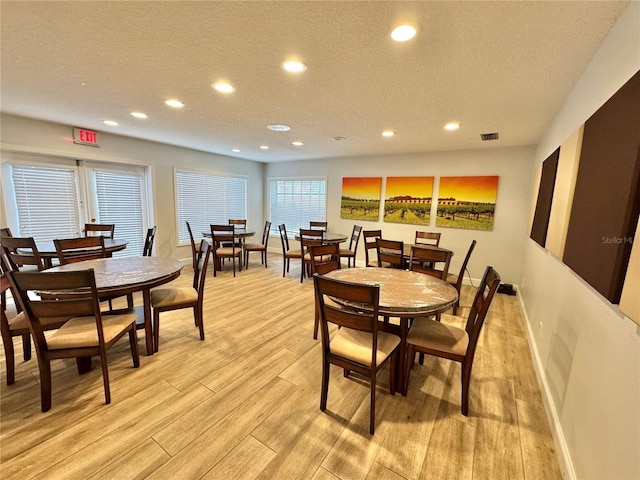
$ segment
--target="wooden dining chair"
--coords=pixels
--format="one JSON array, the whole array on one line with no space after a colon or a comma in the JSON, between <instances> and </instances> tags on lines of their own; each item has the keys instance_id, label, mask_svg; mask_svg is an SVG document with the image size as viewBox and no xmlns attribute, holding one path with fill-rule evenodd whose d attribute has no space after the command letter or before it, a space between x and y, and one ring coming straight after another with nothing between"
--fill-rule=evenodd
<instances>
[{"instance_id":1,"label":"wooden dining chair","mask_svg":"<svg viewBox=\"0 0 640 480\"><path fill-rule=\"evenodd\" d=\"M415 246L411 246L411 252L409 262L409 270L431 275L442 280L446 280L452 255L452 252L448 250L433 249L425 247Z\"/></svg>"},{"instance_id":2,"label":"wooden dining chair","mask_svg":"<svg viewBox=\"0 0 640 480\"><path fill-rule=\"evenodd\" d=\"M152 256L153 245L156 233L156 226L148 229L145 239L142 256Z\"/></svg>"},{"instance_id":3,"label":"wooden dining chair","mask_svg":"<svg viewBox=\"0 0 640 480\"><path fill-rule=\"evenodd\" d=\"M377 245L376 240L382 237L382 230L363 230L362 235L363 235L365 252L365 267L378 267L377 255L375 259L371 252L377 252Z\"/></svg>"},{"instance_id":4,"label":"wooden dining chair","mask_svg":"<svg viewBox=\"0 0 640 480\"><path fill-rule=\"evenodd\" d=\"M326 411L328 393L330 364L334 364L348 371L356 372L369 378L370 386L370 420L369 431L373 436L375 429L375 408L376 380L378 372L390 361L390 393L394 396L400 337L378 330L379 286L345 282L324 277L316 274L314 278L315 297L320 315L320 325L322 341L322 383L320 407L321 411ZM333 302L357 304L359 309L344 308ZM328 325L332 323L340 328L330 337Z\"/></svg>"},{"instance_id":5,"label":"wooden dining chair","mask_svg":"<svg viewBox=\"0 0 640 480\"><path fill-rule=\"evenodd\" d=\"M492 267L488 265L481 281L469 313L464 330L449 323L453 321L465 321L459 317L442 314L440 322L424 317L415 317L407 338L407 352L404 383L406 392L408 389L410 373L415 361L415 353L419 352L447 359L461 363L461 376L462 390L461 411L463 415L467 416L469 407L469 389L473 362L479 336L494 295L500 283L500 276Z\"/></svg>"},{"instance_id":6,"label":"wooden dining chair","mask_svg":"<svg viewBox=\"0 0 640 480\"><path fill-rule=\"evenodd\" d=\"M261 256L261 262L267 269L267 252L270 229L271 225L271 221L265 221L265 224L262 236L262 240L261 243L250 243L244 244L244 257L245 269L248 269L249 263L249 253L254 252L260 252Z\"/></svg>"},{"instance_id":7,"label":"wooden dining chair","mask_svg":"<svg viewBox=\"0 0 640 480\"><path fill-rule=\"evenodd\" d=\"M300 229L299 233L301 252L301 265L300 282L304 282L304 278L310 271L311 259L307 250L309 246L321 245L323 244L324 230L310 229Z\"/></svg>"},{"instance_id":8,"label":"wooden dining chair","mask_svg":"<svg viewBox=\"0 0 640 480\"><path fill-rule=\"evenodd\" d=\"M347 265L350 269L351 265L351 261L353 258L353 266L356 267L356 258L359 241L360 235L361 237L362 227L357 225L354 225L351 236L349 246L347 249L340 249L340 258L347 258Z\"/></svg>"},{"instance_id":9,"label":"wooden dining chair","mask_svg":"<svg viewBox=\"0 0 640 480\"><path fill-rule=\"evenodd\" d=\"M88 260L103 258L107 257L105 249L103 236L91 236L65 239L53 239L59 261L61 265Z\"/></svg>"},{"instance_id":10,"label":"wooden dining chair","mask_svg":"<svg viewBox=\"0 0 640 480\"><path fill-rule=\"evenodd\" d=\"M100 357L105 397L105 404L111 402L107 361L107 350L123 336L128 334L132 359L134 368L139 368L139 357L137 345L136 326L137 315L132 310L101 313L97 292L94 273L92 269L68 272L22 272L12 271L7 274L12 287L29 322L36 349L39 367L41 390L41 410L46 413L51 407L51 359L76 358L80 369L80 359L90 362L92 356ZM70 317L63 325L52 333L45 336L45 324L51 320L62 317ZM43 292L55 292L55 295L39 295Z\"/></svg>"},{"instance_id":11,"label":"wooden dining chair","mask_svg":"<svg viewBox=\"0 0 640 480\"><path fill-rule=\"evenodd\" d=\"M338 244L332 243L334 244L312 245L308 246L308 254L310 258L310 263L311 275L316 274L322 275L341 268L340 252ZM319 324L319 312L316 304L315 313L313 338L317 339Z\"/></svg>"},{"instance_id":12,"label":"wooden dining chair","mask_svg":"<svg viewBox=\"0 0 640 480\"><path fill-rule=\"evenodd\" d=\"M13 236L10 228L8 227L4 227L0 228L0 238L3 237L11 237Z\"/></svg>"},{"instance_id":13,"label":"wooden dining chair","mask_svg":"<svg viewBox=\"0 0 640 480\"><path fill-rule=\"evenodd\" d=\"M457 315L457 309L459 308L460 304L461 287L465 272L471 255L474 249L477 242L473 240L469 248L461 266L460 270L458 274L453 274L449 273L447 276L446 281L455 287L458 293L458 298L456 302L453 306L453 315Z\"/></svg>"},{"instance_id":14,"label":"wooden dining chair","mask_svg":"<svg viewBox=\"0 0 640 480\"><path fill-rule=\"evenodd\" d=\"M221 260L227 258L232 259L233 271L233 276L236 277L236 259L238 259L239 265L239 269L242 270L242 249L237 242L234 225L215 225L210 225L212 237L212 241L213 257L214 261L213 276L216 277L216 270L222 266ZM225 247L223 244L231 245Z\"/></svg>"},{"instance_id":15,"label":"wooden dining chair","mask_svg":"<svg viewBox=\"0 0 640 480\"><path fill-rule=\"evenodd\" d=\"M196 269L196 265L197 255L198 250L195 242L194 237L192 230L188 221L184 222L186 223L187 228L190 239L192 254L192 266L194 270Z\"/></svg>"},{"instance_id":16,"label":"wooden dining chair","mask_svg":"<svg viewBox=\"0 0 640 480\"><path fill-rule=\"evenodd\" d=\"M206 276L206 272L212 251L212 246L207 241L203 239L200 244L198 252L192 287L159 287L151 290L151 303L153 315L154 349L158 352L159 343L160 313L185 308L193 308L195 325L199 328L200 340L204 340L205 336L204 329L203 300Z\"/></svg>"},{"instance_id":17,"label":"wooden dining chair","mask_svg":"<svg viewBox=\"0 0 640 480\"><path fill-rule=\"evenodd\" d=\"M300 249L290 249L289 244L288 237L285 224L281 224L278 226L281 242L282 247L283 263L283 272L282 276L285 277L285 274L289 272L290 264L290 259L298 259L302 257Z\"/></svg>"},{"instance_id":18,"label":"wooden dining chair","mask_svg":"<svg viewBox=\"0 0 640 480\"><path fill-rule=\"evenodd\" d=\"M400 241L390 240L379 238L376 241L376 247L378 262L378 267L391 268L398 268L402 269L406 268L404 250L404 242Z\"/></svg>"},{"instance_id":19,"label":"wooden dining chair","mask_svg":"<svg viewBox=\"0 0 640 480\"><path fill-rule=\"evenodd\" d=\"M43 259L40 254L35 241L34 237L8 237L4 236L0 238L0 243L12 270L22 269L29 266L31 269L40 271L45 269L45 264Z\"/></svg>"},{"instance_id":20,"label":"wooden dining chair","mask_svg":"<svg viewBox=\"0 0 640 480\"><path fill-rule=\"evenodd\" d=\"M441 233L435 232L419 231L415 231L415 238L414 242L416 245L425 244L430 245L439 246L440 239L441 237Z\"/></svg>"},{"instance_id":21,"label":"wooden dining chair","mask_svg":"<svg viewBox=\"0 0 640 480\"><path fill-rule=\"evenodd\" d=\"M99 235L104 237L114 239L115 224L106 224L86 223L85 225L84 232L85 237Z\"/></svg>"},{"instance_id":22,"label":"wooden dining chair","mask_svg":"<svg viewBox=\"0 0 640 480\"><path fill-rule=\"evenodd\" d=\"M327 230L328 222L324 221L310 221L310 225L309 229L313 229L326 231Z\"/></svg>"}]
</instances>

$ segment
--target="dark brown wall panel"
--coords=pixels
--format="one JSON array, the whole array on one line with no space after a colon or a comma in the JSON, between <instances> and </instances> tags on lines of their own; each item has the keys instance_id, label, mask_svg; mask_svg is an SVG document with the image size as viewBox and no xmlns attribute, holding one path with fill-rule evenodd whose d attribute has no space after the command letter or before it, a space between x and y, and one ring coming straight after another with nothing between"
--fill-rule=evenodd
<instances>
[{"instance_id":1,"label":"dark brown wall panel","mask_svg":"<svg viewBox=\"0 0 640 480\"><path fill-rule=\"evenodd\" d=\"M640 208L640 72L638 72L585 123L583 142L563 261L573 270L614 304L619 302Z\"/></svg>"},{"instance_id":2,"label":"dark brown wall panel","mask_svg":"<svg viewBox=\"0 0 640 480\"><path fill-rule=\"evenodd\" d=\"M543 163L541 177L536 205L530 237L539 244L544 247L545 246L550 217L554 189L560 150L559 148L549 156Z\"/></svg>"}]
</instances>

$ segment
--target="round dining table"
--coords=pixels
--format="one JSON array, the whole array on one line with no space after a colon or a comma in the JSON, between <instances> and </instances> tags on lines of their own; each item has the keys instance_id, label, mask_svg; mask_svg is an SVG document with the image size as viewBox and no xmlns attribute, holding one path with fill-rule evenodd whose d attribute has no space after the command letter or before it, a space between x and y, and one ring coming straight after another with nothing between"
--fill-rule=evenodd
<instances>
[{"instance_id":1,"label":"round dining table","mask_svg":"<svg viewBox=\"0 0 640 480\"><path fill-rule=\"evenodd\" d=\"M323 237L323 243L328 244L341 243L346 241L349 237L348 235L337 233L324 232ZM294 237L296 241L300 241L300 233L295 233Z\"/></svg>"},{"instance_id":2,"label":"round dining table","mask_svg":"<svg viewBox=\"0 0 640 480\"><path fill-rule=\"evenodd\" d=\"M426 274L401 269L389 268L365 267L359 268L340 269L327 273L325 277L348 282L380 286L379 303L379 314L386 317L399 317L399 325L385 322L384 329L400 336L400 360L396 377L398 381L397 390L406 396L406 391L403 384L406 352L406 341L409 329L410 320L419 316L428 316L438 314L452 307L458 298L457 290L447 282ZM360 305L344 305L350 307L362 308Z\"/></svg>"},{"instance_id":3,"label":"round dining table","mask_svg":"<svg viewBox=\"0 0 640 480\"><path fill-rule=\"evenodd\" d=\"M147 355L151 355L158 349L153 340L150 291L154 287L167 283L175 279L180 275L183 265L181 261L171 258L147 256L137 256L133 257L105 258L77 262L51 268L45 271L54 272L94 269L98 297L110 298L117 296L122 296L141 291L143 296L144 326Z\"/></svg>"}]
</instances>

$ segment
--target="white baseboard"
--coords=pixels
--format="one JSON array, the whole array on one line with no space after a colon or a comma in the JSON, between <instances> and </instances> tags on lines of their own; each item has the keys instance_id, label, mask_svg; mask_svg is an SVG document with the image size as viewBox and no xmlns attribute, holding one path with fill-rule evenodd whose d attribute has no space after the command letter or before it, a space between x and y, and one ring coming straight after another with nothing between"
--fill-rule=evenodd
<instances>
[{"instance_id":1,"label":"white baseboard","mask_svg":"<svg viewBox=\"0 0 640 480\"><path fill-rule=\"evenodd\" d=\"M576 480L576 476L571 457L564 435L559 418L544 371L544 370L531 327L524 303L520 294L517 294L518 300L525 324L527 333L528 341L539 386L541 391L543 402L551 430L552 435L556 449L560 468L562 475L565 480Z\"/></svg>"}]
</instances>

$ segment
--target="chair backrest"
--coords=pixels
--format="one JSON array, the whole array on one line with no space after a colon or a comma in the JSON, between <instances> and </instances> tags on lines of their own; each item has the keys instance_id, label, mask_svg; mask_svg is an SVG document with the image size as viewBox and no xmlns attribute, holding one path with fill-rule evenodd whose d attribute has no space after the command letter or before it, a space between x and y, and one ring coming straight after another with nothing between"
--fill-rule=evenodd
<instances>
[{"instance_id":1,"label":"chair backrest","mask_svg":"<svg viewBox=\"0 0 640 480\"><path fill-rule=\"evenodd\" d=\"M236 243L235 228L233 224L223 225L219 225L211 224L210 226L212 235L213 247L213 251L220 247L222 243L232 243L234 246Z\"/></svg>"},{"instance_id":2,"label":"chair backrest","mask_svg":"<svg viewBox=\"0 0 640 480\"><path fill-rule=\"evenodd\" d=\"M188 221L184 222L186 223L187 228L190 239L192 254L192 264L194 271L196 268L196 263L197 251L195 242L192 230Z\"/></svg>"},{"instance_id":3,"label":"chair backrest","mask_svg":"<svg viewBox=\"0 0 640 480\"><path fill-rule=\"evenodd\" d=\"M314 283L316 304L319 314L323 348L323 354L331 354L328 324L332 323L341 327L372 333L372 360L371 365L376 365L377 336L378 330L379 285L368 285L341 281L318 275L314 275ZM359 308L342 308L340 304L357 305ZM332 301L326 302L324 297L330 297Z\"/></svg>"},{"instance_id":4,"label":"chair backrest","mask_svg":"<svg viewBox=\"0 0 640 480\"><path fill-rule=\"evenodd\" d=\"M115 224L101 224L89 223L85 224L84 235L86 237L93 236L94 234L113 239L114 238Z\"/></svg>"},{"instance_id":5,"label":"chair backrest","mask_svg":"<svg viewBox=\"0 0 640 480\"><path fill-rule=\"evenodd\" d=\"M433 249L426 247L412 246L409 263L411 271L414 271L427 274L446 281L451 258L453 253L448 250L443 250ZM436 264L442 263L441 266Z\"/></svg>"},{"instance_id":6,"label":"chair backrest","mask_svg":"<svg viewBox=\"0 0 640 480\"><path fill-rule=\"evenodd\" d=\"M359 239L361 235L362 230L362 226L354 225L352 232L351 239L350 237L349 250L350 250L354 252L354 254L357 253L358 243L359 245Z\"/></svg>"},{"instance_id":7,"label":"chair backrest","mask_svg":"<svg viewBox=\"0 0 640 480\"><path fill-rule=\"evenodd\" d=\"M285 224L280 224L278 227L281 240L282 248L283 252L283 256L286 256L286 254L289 250L289 245L287 233Z\"/></svg>"},{"instance_id":8,"label":"chair backrest","mask_svg":"<svg viewBox=\"0 0 640 480\"><path fill-rule=\"evenodd\" d=\"M324 221L310 221L310 229L317 229L326 231L327 229L328 222Z\"/></svg>"},{"instance_id":9,"label":"chair backrest","mask_svg":"<svg viewBox=\"0 0 640 480\"><path fill-rule=\"evenodd\" d=\"M500 275L491 266L487 266L470 309L465 329L469 337L469 343L466 354L466 358L473 358L479 336L489 308L495 293L501 281Z\"/></svg>"},{"instance_id":10,"label":"chair backrest","mask_svg":"<svg viewBox=\"0 0 640 480\"><path fill-rule=\"evenodd\" d=\"M17 300L24 311L30 323L30 329L36 343L36 348L40 351L47 350L47 343L44 333L48 320L88 316L96 317L99 341L104 344L99 301L96 289L95 278L93 269L64 272L28 272L12 271L7 273L13 292L18 296ZM47 295L40 294L47 291Z\"/></svg>"},{"instance_id":11,"label":"chair backrest","mask_svg":"<svg viewBox=\"0 0 640 480\"><path fill-rule=\"evenodd\" d=\"M211 257L212 247L207 241L202 239L197 254L196 267L194 271L193 288L197 290L198 294L198 302L201 303L203 296L205 284L206 274L210 257Z\"/></svg>"},{"instance_id":12,"label":"chair backrest","mask_svg":"<svg viewBox=\"0 0 640 480\"><path fill-rule=\"evenodd\" d=\"M152 228L148 228L143 249L143 256L151 256L156 232L156 228L155 226Z\"/></svg>"},{"instance_id":13,"label":"chair backrest","mask_svg":"<svg viewBox=\"0 0 640 480\"><path fill-rule=\"evenodd\" d=\"M373 259L374 258L370 258L370 250L377 250L377 239L382 237L382 230L368 230L362 232L364 240L365 252L365 258L366 262L365 266L369 266Z\"/></svg>"},{"instance_id":14,"label":"chair backrest","mask_svg":"<svg viewBox=\"0 0 640 480\"><path fill-rule=\"evenodd\" d=\"M324 230L308 229L300 229L300 243L303 256L306 252L307 247L317 245L323 245Z\"/></svg>"},{"instance_id":15,"label":"chair backrest","mask_svg":"<svg viewBox=\"0 0 640 480\"><path fill-rule=\"evenodd\" d=\"M461 266L461 268L456 280L455 289L460 293L462 283L467 266L471 255L474 249L477 242L473 240L468 250L464 260Z\"/></svg>"},{"instance_id":16,"label":"chair backrest","mask_svg":"<svg viewBox=\"0 0 640 480\"><path fill-rule=\"evenodd\" d=\"M378 261L378 266L382 267L384 262L388 263L393 268L397 268L401 269L405 268L404 246L404 242L400 241L390 240L379 238L376 241Z\"/></svg>"},{"instance_id":17,"label":"chair backrest","mask_svg":"<svg viewBox=\"0 0 640 480\"><path fill-rule=\"evenodd\" d=\"M425 244L439 246L440 239L441 233L421 231L416 231L415 235L415 239L414 244Z\"/></svg>"},{"instance_id":18,"label":"chair backrest","mask_svg":"<svg viewBox=\"0 0 640 480\"><path fill-rule=\"evenodd\" d=\"M104 245L104 237L100 236L82 237L70 239L54 239L53 241L56 249L57 255L61 265L88 260L103 258L107 257Z\"/></svg>"},{"instance_id":19,"label":"chair backrest","mask_svg":"<svg viewBox=\"0 0 640 480\"><path fill-rule=\"evenodd\" d=\"M312 245L307 248L311 259L311 274L319 273L317 274L322 275L341 268L339 244L335 243L330 244L318 245Z\"/></svg>"},{"instance_id":20,"label":"chair backrest","mask_svg":"<svg viewBox=\"0 0 640 480\"><path fill-rule=\"evenodd\" d=\"M268 246L268 242L270 234L271 222L267 220L266 222L265 220L265 224L262 237L262 244L265 248Z\"/></svg>"},{"instance_id":21,"label":"chair backrest","mask_svg":"<svg viewBox=\"0 0 640 480\"><path fill-rule=\"evenodd\" d=\"M11 237L13 236L11 231L9 227L2 227L4 228L0 228L0 237Z\"/></svg>"},{"instance_id":22,"label":"chair backrest","mask_svg":"<svg viewBox=\"0 0 640 480\"><path fill-rule=\"evenodd\" d=\"M237 228L241 228L245 229L246 228L247 220L245 219L229 219L228 222L229 225L234 225L236 229Z\"/></svg>"},{"instance_id":23,"label":"chair backrest","mask_svg":"<svg viewBox=\"0 0 640 480\"><path fill-rule=\"evenodd\" d=\"M40 271L45 268L44 262L40 255L34 237L8 237L4 236L0 238L0 243L5 254L11 270L17 270L26 265L32 265Z\"/></svg>"}]
</instances>

